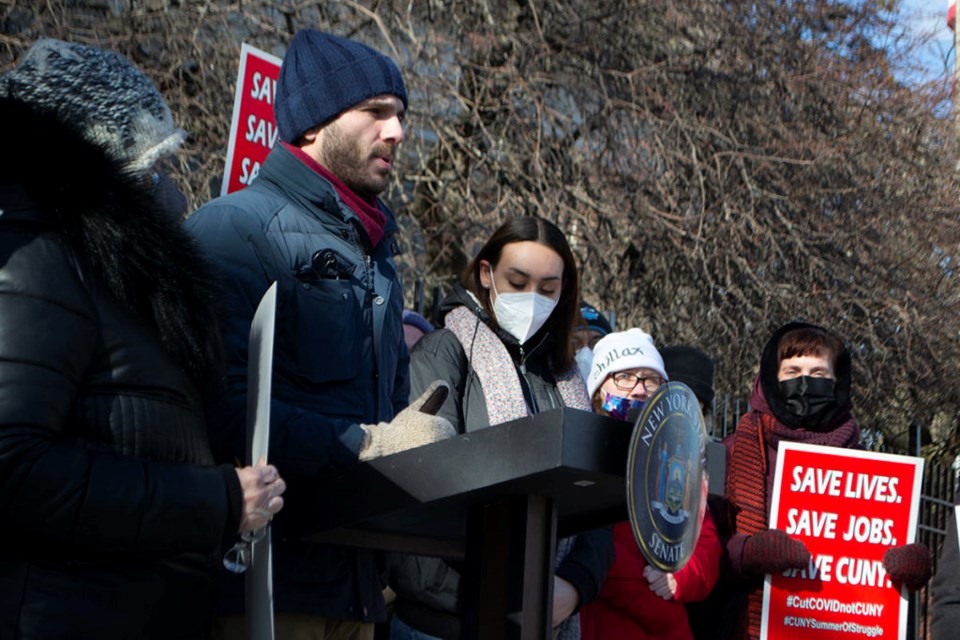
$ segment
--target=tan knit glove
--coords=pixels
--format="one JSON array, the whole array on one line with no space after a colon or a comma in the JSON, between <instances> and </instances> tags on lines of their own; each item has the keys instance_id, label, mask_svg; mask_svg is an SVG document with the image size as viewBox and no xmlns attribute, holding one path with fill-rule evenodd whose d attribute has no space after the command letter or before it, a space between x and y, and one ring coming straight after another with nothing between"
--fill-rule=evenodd
<instances>
[{"instance_id":1,"label":"tan knit glove","mask_svg":"<svg viewBox=\"0 0 960 640\"><path fill-rule=\"evenodd\" d=\"M382 456L421 446L456 435L456 430L447 419L434 415L440 408L448 395L449 387L446 382L438 380L432 383L420 397L403 410L389 423L383 422L373 425L359 425L365 433L359 452L359 461L366 461Z\"/></svg>"}]
</instances>

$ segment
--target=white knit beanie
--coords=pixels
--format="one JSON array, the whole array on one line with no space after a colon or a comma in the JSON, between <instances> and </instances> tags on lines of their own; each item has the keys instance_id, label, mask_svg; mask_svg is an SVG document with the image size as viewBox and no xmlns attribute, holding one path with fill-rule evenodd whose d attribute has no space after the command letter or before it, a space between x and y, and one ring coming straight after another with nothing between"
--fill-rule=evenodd
<instances>
[{"instance_id":1,"label":"white knit beanie","mask_svg":"<svg viewBox=\"0 0 960 640\"><path fill-rule=\"evenodd\" d=\"M86 139L102 148L132 174L146 173L158 159L174 153L186 136L184 131L175 127L169 108L151 80L120 54L100 48L46 38L36 41L21 58L16 67L0 76L0 95L48 113L68 125L74 126Z\"/></svg>"},{"instance_id":2,"label":"white knit beanie","mask_svg":"<svg viewBox=\"0 0 960 640\"><path fill-rule=\"evenodd\" d=\"M630 369L645 368L656 371L664 380L668 379L662 358L655 346L651 336L638 328L632 328L626 331L611 333L599 340L593 349L594 355L587 382L588 392L591 397L610 374Z\"/></svg>"}]
</instances>

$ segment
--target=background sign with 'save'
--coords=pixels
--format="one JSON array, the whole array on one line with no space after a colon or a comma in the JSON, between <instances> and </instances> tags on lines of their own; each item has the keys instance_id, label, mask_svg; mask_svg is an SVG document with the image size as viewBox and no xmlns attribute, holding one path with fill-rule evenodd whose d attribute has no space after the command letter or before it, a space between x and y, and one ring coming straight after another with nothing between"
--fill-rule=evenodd
<instances>
[{"instance_id":1,"label":"background sign with 'save'","mask_svg":"<svg viewBox=\"0 0 960 640\"><path fill-rule=\"evenodd\" d=\"M242 189L255 179L263 162L278 139L273 107L281 59L243 43L235 93L235 99L225 168L221 191L221 196Z\"/></svg>"},{"instance_id":2,"label":"background sign with 'save'","mask_svg":"<svg viewBox=\"0 0 960 640\"><path fill-rule=\"evenodd\" d=\"M906 638L907 600L905 595L892 586L881 561L887 549L915 541L923 463L921 458L782 442L779 446L775 482L769 527L781 529L805 544L813 557L808 568L765 577L761 638L780 639L814 636L818 639Z\"/></svg>"}]
</instances>

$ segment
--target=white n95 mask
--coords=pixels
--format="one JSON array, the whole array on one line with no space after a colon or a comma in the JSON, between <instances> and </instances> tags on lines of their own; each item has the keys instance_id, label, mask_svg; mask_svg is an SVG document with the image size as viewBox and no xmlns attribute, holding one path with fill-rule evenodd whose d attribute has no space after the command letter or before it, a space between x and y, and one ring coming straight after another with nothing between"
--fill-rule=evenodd
<instances>
[{"instance_id":1,"label":"white n95 mask","mask_svg":"<svg viewBox=\"0 0 960 640\"><path fill-rule=\"evenodd\" d=\"M493 308L498 325L523 344L543 326L559 302L535 292L510 293L498 294L491 273L491 281L495 298Z\"/></svg>"}]
</instances>

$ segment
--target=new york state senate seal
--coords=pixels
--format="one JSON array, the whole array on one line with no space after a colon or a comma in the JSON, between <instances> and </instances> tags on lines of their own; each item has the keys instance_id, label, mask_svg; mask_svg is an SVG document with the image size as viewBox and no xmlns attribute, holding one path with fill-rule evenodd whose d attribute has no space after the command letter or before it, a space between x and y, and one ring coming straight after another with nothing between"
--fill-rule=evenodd
<instances>
[{"instance_id":1,"label":"new york state senate seal","mask_svg":"<svg viewBox=\"0 0 960 640\"><path fill-rule=\"evenodd\" d=\"M684 566L691 556L698 537L706 500L706 479L704 471L704 454L706 443L706 432L698 400L690 388L680 382L671 382L662 386L645 404L634 426L627 463L626 488L629 517L634 536L643 555L651 565L663 571L674 572Z\"/></svg>"}]
</instances>

